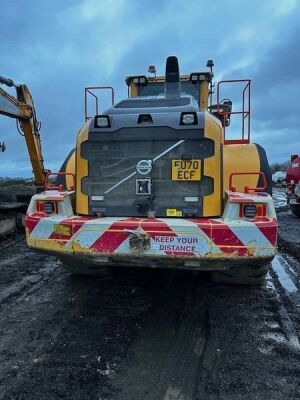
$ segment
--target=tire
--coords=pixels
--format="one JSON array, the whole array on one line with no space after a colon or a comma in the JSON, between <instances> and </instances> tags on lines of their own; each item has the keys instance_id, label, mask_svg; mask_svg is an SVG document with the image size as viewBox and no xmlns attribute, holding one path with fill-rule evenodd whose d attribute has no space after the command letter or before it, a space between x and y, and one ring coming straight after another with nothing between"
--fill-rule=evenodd
<instances>
[{"instance_id":1,"label":"tire","mask_svg":"<svg viewBox=\"0 0 300 400\"><path fill-rule=\"evenodd\" d=\"M299 218L300 218L300 206L298 206L290 205L291 209L291 210L293 214L294 215Z\"/></svg>"},{"instance_id":2,"label":"tire","mask_svg":"<svg viewBox=\"0 0 300 400\"><path fill-rule=\"evenodd\" d=\"M235 267L228 270L212 272L211 275L211 279L213 282L230 284L245 285L261 285L265 282L265 278L268 272L269 267L267 263L266 265L254 266L245 266Z\"/></svg>"}]
</instances>

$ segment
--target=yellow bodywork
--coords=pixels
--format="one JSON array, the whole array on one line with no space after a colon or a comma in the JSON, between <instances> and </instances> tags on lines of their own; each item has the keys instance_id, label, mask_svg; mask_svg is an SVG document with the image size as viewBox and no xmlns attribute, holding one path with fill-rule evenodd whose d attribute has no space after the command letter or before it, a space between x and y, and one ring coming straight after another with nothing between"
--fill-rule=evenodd
<instances>
[{"instance_id":1,"label":"yellow bodywork","mask_svg":"<svg viewBox=\"0 0 300 400\"><path fill-rule=\"evenodd\" d=\"M222 157L221 151L222 153L223 136L222 127L221 123L217 119L213 117L207 112L205 112L205 123L204 136L214 141L215 147L215 151L213 156L205 159L204 162L204 175L214 178L214 191L211 195L204 196L203 201L203 217L212 216L217 216L221 214L221 200L223 197L223 191L221 182L222 178L222 163L221 165Z\"/></svg>"},{"instance_id":2,"label":"yellow bodywork","mask_svg":"<svg viewBox=\"0 0 300 400\"><path fill-rule=\"evenodd\" d=\"M256 145L252 144L225 144L224 147L223 155L224 175L223 173L224 190L229 190L229 182L230 174L236 172L259 172L261 169L260 160ZM256 187L258 182L258 175L243 175L233 177L232 183L236 186L237 190L243 192L245 187L245 186L252 187Z\"/></svg>"},{"instance_id":3,"label":"yellow bodywork","mask_svg":"<svg viewBox=\"0 0 300 400\"><path fill-rule=\"evenodd\" d=\"M88 175L88 161L81 157L80 150L81 152L81 145L84 141L88 140L88 134L90 121L88 121L79 132L77 136L76 149L76 163L75 161L76 169L76 212L80 214L87 215L88 213L88 196L81 192L81 179Z\"/></svg>"}]
</instances>

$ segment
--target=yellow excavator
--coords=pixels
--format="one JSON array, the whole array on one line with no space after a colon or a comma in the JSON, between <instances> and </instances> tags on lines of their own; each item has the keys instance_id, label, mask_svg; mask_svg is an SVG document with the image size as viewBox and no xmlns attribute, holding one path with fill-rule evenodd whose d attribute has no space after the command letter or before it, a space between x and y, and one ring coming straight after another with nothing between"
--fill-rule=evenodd
<instances>
[{"instance_id":1,"label":"yellow excavator","mask_svg":"<svg viewBox=\"0 0 300 400\"><path fill-rule=\"evenodd\" d=\"M34 103L31 95L26 85L17 85L10 79L0 76L0 83L9 87L14 87L16 91L16 96L13 96L0 87L0 115L2 115L16 119L19 132L24 136L30 159L35 180L36 190L40 191L44 189L44 181L46 174L50 171L45 170L42 154L41 140L39 131L40 129L40 124L37 119ZM18 211L23 211L25 206L24 199L20 197L20 201L14 202L0 201L0 237L13 231L16 227ZM0 149L3 153L6 147L3 141L0 145Z\"/></svg>"},{"instance_id":2,"label":"yellow excavator","mask_svg":"<svg viewBox=\"0 0 300 400\"><path fill-rule=\"evenodd\" d=\"M16 96L12 96L0 87L0 115L4 115L16 119L18 125L21 130L25 140L33 170L36 186L43 188L45 175L48 171L45 170L42 154L41 140L39 131L40 129L40 124L37 119L34 103L31 95L26 85L17 85L10 79L0 76L0 84L3 84L9 87L14 87L16 91Z\"/></svg>"}]
</instances>

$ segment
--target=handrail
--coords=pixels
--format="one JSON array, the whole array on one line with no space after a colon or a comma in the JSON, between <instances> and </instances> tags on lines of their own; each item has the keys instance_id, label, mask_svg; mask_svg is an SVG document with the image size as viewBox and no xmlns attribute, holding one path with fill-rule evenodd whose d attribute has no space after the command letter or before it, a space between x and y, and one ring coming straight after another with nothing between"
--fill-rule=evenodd
<instances>
[{"instance_id":1,"label":"handrail","mask_svg":"<svg viewBox=\"0 0 300 400\"><path fill-rule=\"evenodd\" d=\"M224 122L227 116L234 115L242 115L242 124L241 128L242 130L241 139L226 139L226 127L224 123L224 144L246 144L250 143L250 139L251 119L251 79L237 79L233 80L222 80L217 83L217 113L224 117ZM222 103L220 103L220 86L225 83L242 83L245 82L245 85L242 92L242 111L221 111ZM246 117L247 119L247 125L246 122Z\"/></svg>"},{"instance_id":2,"label":"handrail","mask_svg":"<svg viewBox=\"0 0 300 400\"><path fill-rule=\"evenodd\" d=\"M75 175L74 173L64 172L51 173L53 172L46 174L44 182L44 186L46 190L55 190L62 191L64 190L64 186L62 184L55 186L54 185L50 185L49 181L49 177L52 176L69 176L67 175L72 176L73 180L73 185L70 185L70 189L71 191L75 189ZM65 189L68 190L67 187L66 182L65 185Z\"/></svg>"},{"instance_id":3,"label":"handrail","mask_svg":"<svg viewBox=\"0 0 300 400\"><path fill-rule=\"evenodd\" d=\"M232 184L233 176L250 175L258 175L262 178L263 184L263 186L259 187L252 188L247 186L245 186L244 191L245 193L256 192L262 192L266 190L267 186L267 182L265 174L262 172L235 172L230 174L229 183L229 190L233 192L236 192L236 186L233 186Z\"/></svg>"},{"instance_id":4,"label":"handrail","mask_svg":"<svg viewBox=\"0 0 300 400\"><path fill-rule=\"evenodd\" d=\"M115 99L115 95L114 88L110 86L95 86L91 87L86 87L85 90L85 122L92 118L92 117L88 115L88 94L94 97L96 100L95 99L96 105L96 114L94 115L98 115L99 113L99 106L98 97L94 92L93 94L92 90L110 90L111 92L111 101L112 105L114 105Z\"/></svg>"}]
</instances>

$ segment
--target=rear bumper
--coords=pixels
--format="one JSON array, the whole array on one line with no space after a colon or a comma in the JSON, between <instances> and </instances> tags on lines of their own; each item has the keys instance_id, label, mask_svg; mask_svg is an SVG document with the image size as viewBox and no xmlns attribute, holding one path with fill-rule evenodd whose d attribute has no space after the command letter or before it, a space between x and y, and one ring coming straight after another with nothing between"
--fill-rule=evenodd
<instances>
[{"instance_id":1,"label":"rear bumper","mask_svg":"<svg viewBox=\"0 0 300 400\"><path fill-rule=\"evenodd\" d=\"M267 264L272 260L274 256L266 257L252 257L251 260L244 258L214 258L214 259L195 257L196 258L189 258L153 256L131 256L113 255L93 254L64 254L46 251L49 254L58 256L63 263L67 266L70 271L77 270L91 272L96 271L104 267L127 267L150 268L172 269L185 270L212 271L222 271L237 267L249 266L250 264L256 267Z\"/></svg>"},{"instance_id":2,"label":"rear bumper","mask_svg":"<svg viewBox=\"0 0 300 400\"><path fill-rule=\"evenodd\" d=\"M277 229L277 221L273 218L263 218L252 221L215 218L211 219L190 219L168 218L153 219L104 217L100 218L90 218L75 216L64 218L57 216L42 216L35 213L26 216L26 232L28 245L34 249L56 255L68 264L77 264L97 267L110 265L194 269L195 270L222 270L245 264L266 264L276 255ZM132 247L131 239L135 232L148 238L147 246L137 249Z\"/></svg>"}]
</instances>

